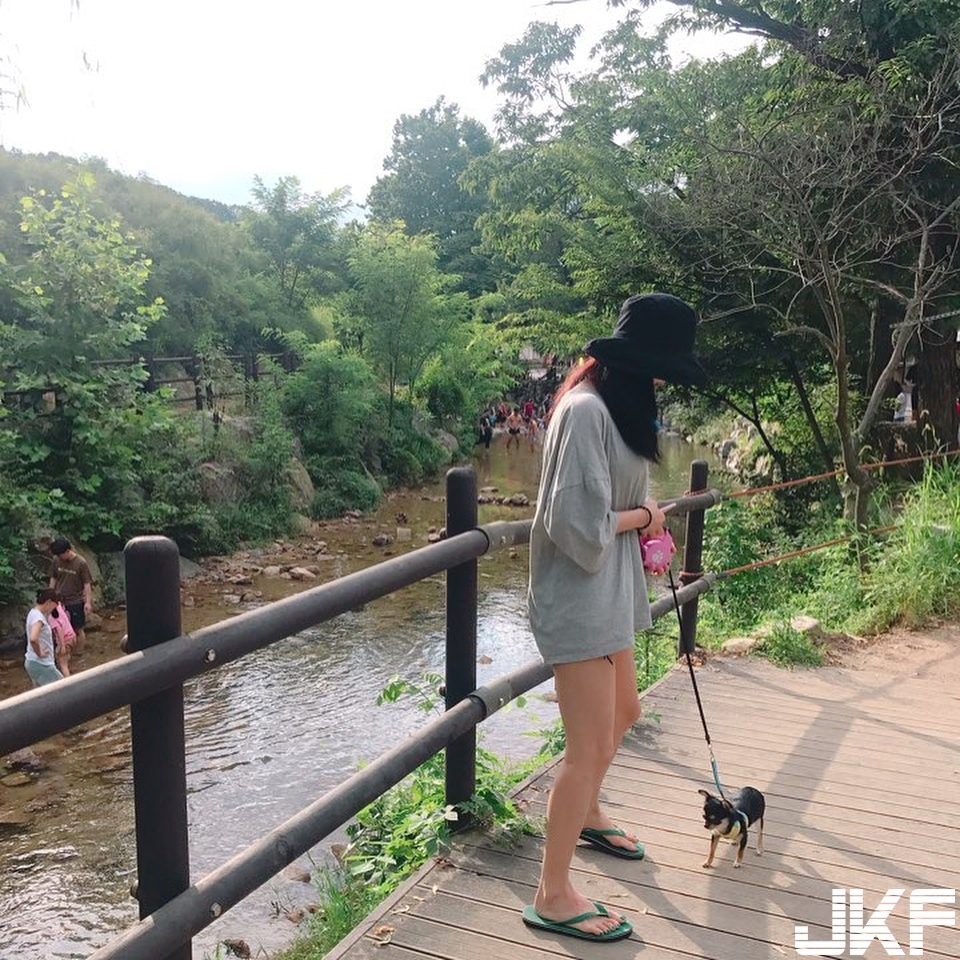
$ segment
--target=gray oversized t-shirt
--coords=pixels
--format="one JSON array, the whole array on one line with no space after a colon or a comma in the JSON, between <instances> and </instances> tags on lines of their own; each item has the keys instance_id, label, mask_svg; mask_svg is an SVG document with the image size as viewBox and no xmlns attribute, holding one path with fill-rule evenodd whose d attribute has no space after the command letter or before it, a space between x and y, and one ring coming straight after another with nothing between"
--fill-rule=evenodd
<instances>
[{"instance_id":1,"label":"gray oversized t-shirt","mask_svg":"<svg viewBox=\"0 0 960 960\"><path fill-rule=\"evenodd\" d=\"M634 508L648 498L648 460L636 454L623 441L602 399L591 385L584 382L567 393L554 412L544 442L542 474L531 535L528 610L533 633L543 659L549 663L573 662L606 655L632 646L635 633L651 625L650 608L636 529L617 535L617 511Z\"/></svg>"}]
</instances>

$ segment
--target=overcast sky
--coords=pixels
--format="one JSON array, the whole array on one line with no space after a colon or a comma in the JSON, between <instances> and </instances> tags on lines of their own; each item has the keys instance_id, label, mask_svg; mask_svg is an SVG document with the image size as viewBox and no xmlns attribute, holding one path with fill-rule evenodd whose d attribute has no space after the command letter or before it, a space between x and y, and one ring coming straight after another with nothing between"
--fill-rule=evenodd
<instances>
[{"instance_id":1,"label":"overcast sky","mask_svg":"<svg viewBox=\"0 0 960 960\"><path fill-rule=\"evenodd\" d=\"M402 113L416 114L442 95L491 129L497 96L478 83L485 64L505 44L519 39L527 23L535 19L585 24L585 49L616 21L619 11L607 11L605 0L551 6L519 0L205 0L0 0L0 50L17 72L28 102L15 110L7 98L0 119L0 141L5 148L105 158L111 167L133 176L142 173L181 192L236 203L248 202L254 174L270 182L283 175L296 174L310 192L349 187L355 201L362 204L390 149L393 124ZM725 42L705 35L685 41L683 49L707 56Z\"/></svg>"}]
</instances>

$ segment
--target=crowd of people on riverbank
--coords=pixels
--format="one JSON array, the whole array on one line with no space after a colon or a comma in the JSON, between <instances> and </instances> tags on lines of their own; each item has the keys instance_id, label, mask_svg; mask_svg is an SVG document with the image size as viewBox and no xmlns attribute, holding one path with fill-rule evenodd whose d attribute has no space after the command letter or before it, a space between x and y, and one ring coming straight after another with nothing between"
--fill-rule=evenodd
<instances>
[{"instance_id":1,"label":"crowd of people on riverbank","mask_svg":"<svg viewBox=\"0 0 960 960\"><path fill-rule=\"evenodd\" d=\"M26 646L24 667L34 687L42 686L69 676L71 659L82 656L85 639L86 616L92 611L92 578L87 561L75 551L69 541L62 537L54 540L50 548L52 558L47 586L37 590L34 606L28 612L25 625Z\"/></svg>"},{"instance_id":2,"label":"crowd of people on riverbank","mask_svg":"<svg viewBox=\"0 0 960 960\"><path fill-rule=\"evenodd\" d=\"M489 449L496 435L506 435L505 449L509 451L514 446L521 450L521 438L525 439L532 453L535 449L544 429L552 400L549 395L538 401L533 398L528 398L518 403L505 400L497 404L492 404L482 412L479 419L477 443Z\"/></svg>"}]
</instances>

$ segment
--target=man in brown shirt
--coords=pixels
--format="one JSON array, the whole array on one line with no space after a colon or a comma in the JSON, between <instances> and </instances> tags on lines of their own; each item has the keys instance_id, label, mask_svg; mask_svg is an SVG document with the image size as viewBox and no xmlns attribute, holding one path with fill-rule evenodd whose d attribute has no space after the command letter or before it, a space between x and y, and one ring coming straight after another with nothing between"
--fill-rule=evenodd
<instances>
[{"instance_id":1,"label":"man in brown shirt","mask_svg":"<svg viewBox=\"0 0 960 960\"><path fill-rule=\"evenodd\" d=\"M85 631L86 615L92 611L92 579L88 564L73 548L67 539L60 537L53 541L50 548L54 558L51 566L49 586L57 591L58 596L69 616L77 637L73 651L74 656L82 656L85 640Z\"/></svg>"}]
</instances>

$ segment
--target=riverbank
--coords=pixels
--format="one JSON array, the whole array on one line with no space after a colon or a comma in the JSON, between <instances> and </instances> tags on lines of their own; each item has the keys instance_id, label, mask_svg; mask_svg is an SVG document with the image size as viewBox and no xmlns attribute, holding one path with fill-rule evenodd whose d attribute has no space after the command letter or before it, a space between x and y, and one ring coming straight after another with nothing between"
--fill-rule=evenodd
<instances>
[{"instance_id":1,"label":"riverbank","mask_svg":"<svg viewBox=\"0 0 960 960\"><path fill-rule=\"evenodd\" d=\"M274 541L223 556L209 556L189 565L193 575L181 581L183 631L189 632L258 605L278 600L436 541L445 531L445 499L442 479L421 486L387 493L377 510L365 515L352 510L339 519L312 522L299 536ZM531 517L539 474L539 450L519 449L508 454L495 446L486 456L477 459L481 522ZM98 609L95 629L88 631L84 656L75 663L77 672L121 656L120 642L126 631L126 615L123 603ZM8 645L0 660L0 700L31 688L22 666L22 652L18 642ZM408 588L402 595L410 601L384 600L400 611L435 593L436 585L428 582Z\"/></svg>"}]
</instances>

